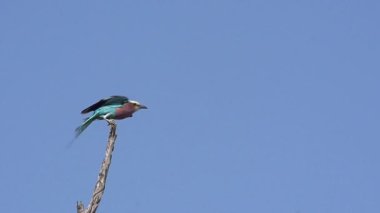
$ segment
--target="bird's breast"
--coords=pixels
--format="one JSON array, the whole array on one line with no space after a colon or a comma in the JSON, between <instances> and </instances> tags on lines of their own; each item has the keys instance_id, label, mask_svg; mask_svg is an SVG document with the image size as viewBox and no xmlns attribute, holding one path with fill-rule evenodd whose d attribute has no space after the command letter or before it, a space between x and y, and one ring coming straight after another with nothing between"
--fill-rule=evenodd
<instances>
[{"instance_id":1,"label":"bird's breast","mask_svg":"<svg viewBox=\"0 0 380 213\"><path fill-rule=\"evenodd\" d=\"M133 111L130 110L125 108L120 108L116 109L114 120L115 119L119 120L122 119L129 117L132 117Z\"/></svg>"}]
</instances>

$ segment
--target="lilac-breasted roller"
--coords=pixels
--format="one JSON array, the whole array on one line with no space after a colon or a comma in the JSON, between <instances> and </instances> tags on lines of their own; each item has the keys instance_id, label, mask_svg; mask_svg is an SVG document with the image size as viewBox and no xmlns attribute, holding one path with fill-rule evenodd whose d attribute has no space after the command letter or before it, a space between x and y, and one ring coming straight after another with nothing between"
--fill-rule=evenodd
<instances>
[{"instance_id":1,"label":"lilac-breasted roller","mask_svg":"<svg viewBox=\"0 0 380 213\"><path fill-rule=\"evenodd\" d=\"M84 122L75 130L76 134L75 137L78 137L93 121L97 119L101 119L105 120L110 123L110 119L114 119L118 120L130 117L136 112L141 109L147 109L147 107L143 105L136 101L130 100L124 96L110 96L112 97L102 99L92 105L81 111L82 114L85 114L94 111L90 117L86 118Z\"/></svg>"}]
</instances>

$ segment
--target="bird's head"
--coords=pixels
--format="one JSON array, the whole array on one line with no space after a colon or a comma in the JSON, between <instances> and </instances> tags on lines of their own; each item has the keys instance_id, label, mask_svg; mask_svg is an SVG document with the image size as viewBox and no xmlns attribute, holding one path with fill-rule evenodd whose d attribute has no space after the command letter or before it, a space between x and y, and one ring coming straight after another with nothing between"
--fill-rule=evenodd
<instances>
[{"instance_id":1,"label":"bird's head","mask_svg":"<svg viewBox=\"0 0 380 213\"><path fill-rule=\"evenodd\" d=\"M141 104L138 102L133 100L129 100L128 103L131 104L134 111L135 112L141 109L147 109L147 108L146 106Z\"/></svg>"}]
</instances>

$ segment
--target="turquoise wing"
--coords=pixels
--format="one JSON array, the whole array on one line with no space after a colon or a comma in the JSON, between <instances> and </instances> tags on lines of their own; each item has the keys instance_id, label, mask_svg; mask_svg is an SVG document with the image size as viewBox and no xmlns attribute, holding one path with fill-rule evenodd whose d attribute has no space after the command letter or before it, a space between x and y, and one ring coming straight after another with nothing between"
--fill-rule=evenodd
<instances>
[{"instance_id":1,"label":"turquoise wing","mask_svg":"<svg viewBox=\"0 0 380 213\"><path fill-rule=\"evenodd\" d=\"M129 100L127 97L123 96L110 96L112 97L102 99L92 105L81 111L82 114L85 114L92 111L95 111L100 108L106 106L119 105L123 105L123 104L128 102Z\"/></svg>"}]
</instances>

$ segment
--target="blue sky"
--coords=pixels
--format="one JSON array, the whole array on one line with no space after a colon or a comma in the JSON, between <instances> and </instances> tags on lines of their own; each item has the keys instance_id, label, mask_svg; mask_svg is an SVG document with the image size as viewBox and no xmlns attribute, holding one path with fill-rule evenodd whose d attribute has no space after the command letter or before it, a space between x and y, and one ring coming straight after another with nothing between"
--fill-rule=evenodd
<instances>
[{"instance_id":1,"label":"blue sky","mask_svg":"<svg viewBox=\"0 0 380 213\"><path fill-rule=\"evenodd\" d=\"M376 1L275 1L98 1L38 1L0 1L0 87L2 112L0 164L1 174L0 212L75 212L75 202L80 199L87 205L94 186L104 153L108 131L106 122L97 121L87 129L69 150L65 148L84 116L78 114L81 110L101 98L111 95L125 95L147 105L149 110L137 112L133 118L118 122L118 137L104 197L98 212L231 213L235 212L296 213L380 212L379 129L380 30L378 26L380 3Z\"/></svg>"}]
</instances>

